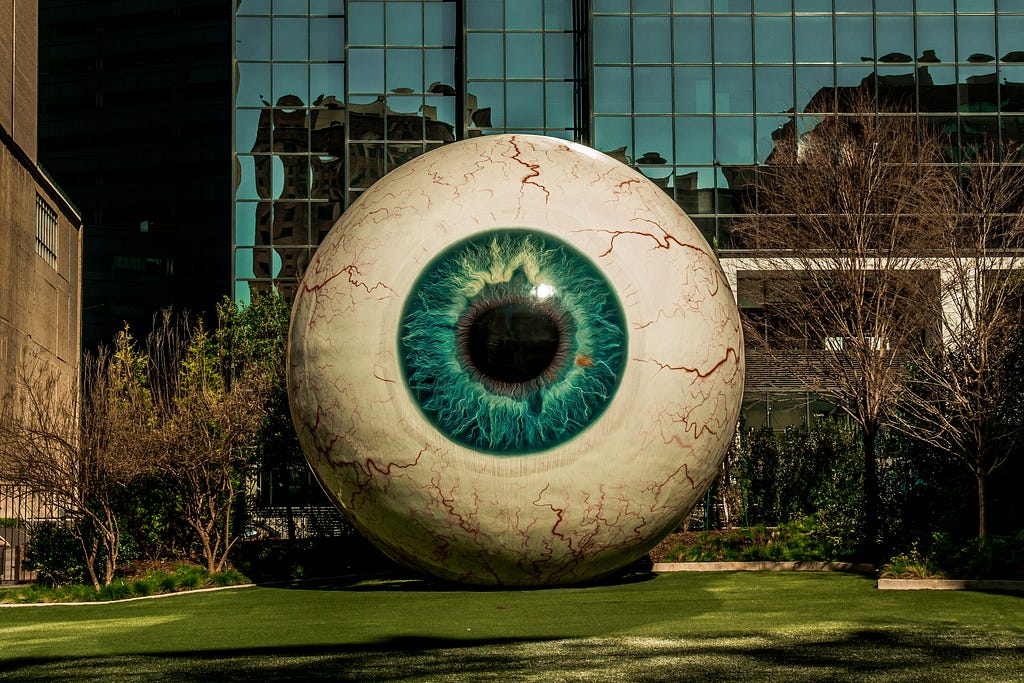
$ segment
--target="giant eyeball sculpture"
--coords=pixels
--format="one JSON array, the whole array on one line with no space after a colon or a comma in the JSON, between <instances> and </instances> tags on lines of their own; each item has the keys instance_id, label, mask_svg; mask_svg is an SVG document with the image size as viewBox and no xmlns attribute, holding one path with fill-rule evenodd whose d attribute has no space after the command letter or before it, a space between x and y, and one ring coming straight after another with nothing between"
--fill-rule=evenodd
<instances>
[{"instance_id":1,"label":"giant eyeball sculpture","mask_svg":"<svg viewBox=\"0 0 1024 683\"><path fill-rule=\"evenodd\" d=\"M389 173L355 201L322 243L303 279L292 310L288 385L292 413L303 449L321 484L357 529L394 560L436 577L470 584L532 586L577 583L610 574L644 555L680 522L711 482L734 432L742 395L744 362L738 310L717 260L694 225L664 191L627 166L584 146L541 136L499 135L472 138L430 151Z\"/></svg>"}]
</instances>

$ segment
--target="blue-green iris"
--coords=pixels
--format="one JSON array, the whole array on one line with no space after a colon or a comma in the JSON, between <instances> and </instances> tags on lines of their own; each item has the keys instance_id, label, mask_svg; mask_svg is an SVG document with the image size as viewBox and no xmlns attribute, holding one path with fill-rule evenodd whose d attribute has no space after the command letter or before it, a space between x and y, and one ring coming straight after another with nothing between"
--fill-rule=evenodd
<instances>
[{"instance_id":1,"label":"blue-green iris","mask_svg":"<svg viewBox=\"0 0 1024 683\"><path fill-rule=\"evenodd\" d=\"M546 233L524 229L500 229L476 234L447 248L428 264L413 286L404 307L398 342L400 362L407 387L425 416L445 436L472 449L499 455L520 455L541 451L562 444L592 424L604 411L618 387L625 365L627 338L624 314L613 288L595 264L569 244Z\"/></svg>"}]
</instances>

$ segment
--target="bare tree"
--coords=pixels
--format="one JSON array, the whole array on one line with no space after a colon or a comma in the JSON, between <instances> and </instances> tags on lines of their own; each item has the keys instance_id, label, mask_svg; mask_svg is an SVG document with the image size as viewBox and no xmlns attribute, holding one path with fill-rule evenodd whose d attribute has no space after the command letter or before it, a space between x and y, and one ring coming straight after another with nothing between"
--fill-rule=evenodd
<instances>
[{"instance_id":1,"label":"bare tree","mask_svg":"<svg viewBox=\"0 0 1024 683\"><path fill-rule=\"evenodd\" d=\"M919 133L914 117L874 114L874 101L859 92L844 108L848 113L822 113L811 119L808 132L798 135L797 122L777 137L776 151L757 175L756 208L735 226L738 238L751 255L739 268L751 271L748 283L755 283L753 297L761 297L761 315L746 315L749 365L766 356L779 368L795 375L805 389L817 393L844 410L860 428L863 445L865 550L875 559L878 547L878 496L876 439L887 413L899 397L907 350L919 344L929 325L937 326L938 307L919 303L934 295L933 279L918 271L922 252L927 245L927 228L945 181L941 139Z\"/></svg>"},{"instance_id":2,"label":"bare tree","mask_svg":"<svg viewBox=\"0 0 1024 683\"><path fill-rule=\"evenodd\" d=\"M202 559L210 573L223 570L237 534L232 525L234 508L243 484L242 480L249 453L254 447L264 416L265 396L269 382L256 365L240 366L225 356L216 336L209 333L201 322L184 317L176 319L167 312L150 339L151 382L161 415L162 466L167 484L174 490L179 510L185 522L195 531Z\"/></svg>"},{"instance_id":3,"label":"bare tree","mask_svg":"<svg viewBox=\"0 0 1024 683\"><path fill-rule=\"evenodd\" d=\"M118 565L121 535L116 503L117 495L151 468L152 411L142 372L146 361L139 355L127 330L118 335L112 352L102 348L96 355L85 355L82 386L69 382L39 358L17 377L11 391L0 400L0 469L25 495L48 501L71 516L70 531L82 547L85 569L95 590L111 583Z\"/></svg>"},{"instance_id":4,"label":"bare tree","mask_svg":"<svg viewBox=\"0 0 1024 683\"><path fill-rule=\"evenodd\" d=\"M911 390L903 396L898 423L907 433L964 462L976 479L978 534L984 537L989 529L986 514L986 481L1014 453L1023 429L1014 407L1020 400L1021 388L1010 372L1020 348L1019 338L1024 329L1022 313L1024 238L1024 216L1021 212L1024 187L1024 168L1012 162L1020 159L1020 149L1006 149L1001 161L995 148L982 149L959 173L959 182L950 182L939 219L934 224L936 263L942 274L942 335L920 349L913 359Z\"/></svg>"}]
</instances>

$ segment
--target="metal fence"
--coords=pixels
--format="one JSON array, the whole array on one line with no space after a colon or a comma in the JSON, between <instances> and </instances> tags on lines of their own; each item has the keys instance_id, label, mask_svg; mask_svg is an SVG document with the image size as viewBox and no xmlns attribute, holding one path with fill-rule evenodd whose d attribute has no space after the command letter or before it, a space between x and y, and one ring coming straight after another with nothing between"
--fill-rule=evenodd
<instances>
[{"instance_id":1,"label":"metal fence","mask_svg":"<svg viewBox=\"0 0 1024 683\"><path fill-rule=\"evenodd\" d=\"M27 495L16 485L0 483L0 582L24 582L37 580L37 572L25 570L22 565L32 524L36 522L58 520L59 510L55 504L40 497Z\"/></svg>"}]
</instances>

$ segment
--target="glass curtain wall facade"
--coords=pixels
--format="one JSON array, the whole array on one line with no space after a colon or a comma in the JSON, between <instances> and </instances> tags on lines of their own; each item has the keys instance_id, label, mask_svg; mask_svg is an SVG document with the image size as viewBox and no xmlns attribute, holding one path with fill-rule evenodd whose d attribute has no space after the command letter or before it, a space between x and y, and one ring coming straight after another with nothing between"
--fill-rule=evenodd
<instances>
[{"instance_id":1,"label":"glass curtain wall facade","mask_svg":"<svg viewBox=\"0 0 1024 683\"><path fill-rule=\"evenodd\" d=\"M732 253L728 225L750 197L752 171L772 154L775 134L789 125L808 131L817 120L808 112L835 107L844 90L866 86L952 135L951 159L981 139L1021 139L1024 127L1024 0L338 0L238 0L235 19L235 115L234 294L243 299L251 287L293 288L316 246L351 201L387 171L433 147L473 135L503 132L539 133L583 142L635 166L671 194L726 258Z\"/></svg>"}]
</instances>

